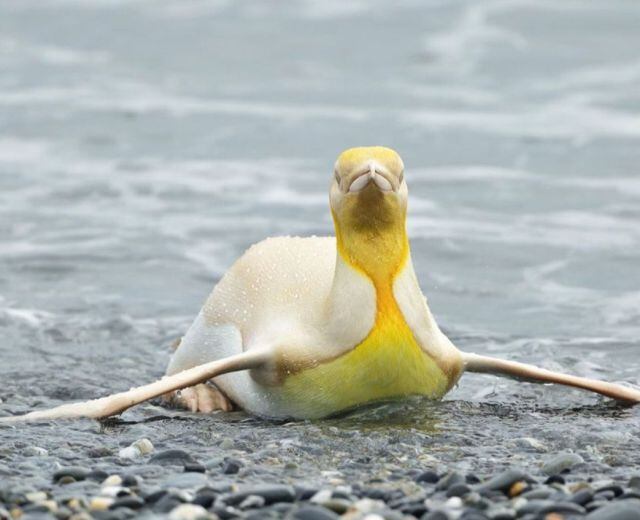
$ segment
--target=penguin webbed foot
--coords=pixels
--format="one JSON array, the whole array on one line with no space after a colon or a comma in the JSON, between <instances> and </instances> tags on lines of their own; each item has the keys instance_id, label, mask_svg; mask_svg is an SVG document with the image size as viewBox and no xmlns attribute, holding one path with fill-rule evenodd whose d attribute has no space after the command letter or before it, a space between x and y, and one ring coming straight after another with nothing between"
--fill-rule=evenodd
<instances>
[{"instance_id":1,"label":"penguin webbed foot","mask_svg":"<svg viewBox=\"0 0 640 520\"><path fill-rule=\"evenodd\" d=\"M234 403L222 392L214 385L209 383L202 383L197 385L173 392L164 396L164 400L169 404L176 407L185 409L195 413L211 413L218 410L226 412L233 411L235 407Z\"/></svg>"}]
</instances>

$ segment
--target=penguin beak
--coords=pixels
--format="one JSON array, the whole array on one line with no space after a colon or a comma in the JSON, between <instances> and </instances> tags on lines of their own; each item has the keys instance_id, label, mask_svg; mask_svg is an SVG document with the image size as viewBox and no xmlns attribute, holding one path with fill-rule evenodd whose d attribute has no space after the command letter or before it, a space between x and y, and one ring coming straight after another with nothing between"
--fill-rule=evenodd
<instances>
[{"instance_id":1,"label":"penguin beak","mask_svg":"<svg viewBox=\"0 0 640 520\"><path fill-rule=\"evenodd\" d=\"M380 191L387 192L397 191L399 186L399 181L383 167L374 161L370 161L366 166L357 171L356 175L352 178L347 191L350 193L356 193L361 191L372 182Z\"/></svg>"}]
</instances>

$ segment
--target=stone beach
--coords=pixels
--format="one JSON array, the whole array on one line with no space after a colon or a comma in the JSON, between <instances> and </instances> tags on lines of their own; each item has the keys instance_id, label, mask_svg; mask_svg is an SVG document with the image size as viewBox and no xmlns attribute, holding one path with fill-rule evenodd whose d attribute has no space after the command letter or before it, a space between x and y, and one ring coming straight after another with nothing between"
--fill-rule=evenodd
<instances>
[{"instance_id":1,"label":"stone beach","mask_svg":"<svg viewBox=\"0 0 640 520\"><path fill-rule=\"evenodd\" d=\"M328 421L276 423L249 417L240 412L204 416L147 405L129 414L134 420L80 421L72 428L107 442L103 445L50 446L46 449L14 440L0 448L0 519L35 518L84 519L167 518L171 520L284 518L306 520L341 518L356 520L402 519L441 520L556 520L578 518L605 520L640 520L640 473L621 472L601 462L587 449L580 454L565 450L555 452L541 440L531 438L513 443L512 465L493 463L490 454L500 446L486 444L485 458L465 459L465 452L439 445L437 430L427 432L405 427L393 432L383 426L427 403L416 400L408 403L386 403ZM57 426L53 422L0 428L1 436L23 429L44 432ZM195 427L207 433L193 445L179 435L178 424L186 432ZM146 432L149 436L128 440L134 432ZM629 453L629 463L636 466L638 453Z\"/></svg>"}]
</instances>

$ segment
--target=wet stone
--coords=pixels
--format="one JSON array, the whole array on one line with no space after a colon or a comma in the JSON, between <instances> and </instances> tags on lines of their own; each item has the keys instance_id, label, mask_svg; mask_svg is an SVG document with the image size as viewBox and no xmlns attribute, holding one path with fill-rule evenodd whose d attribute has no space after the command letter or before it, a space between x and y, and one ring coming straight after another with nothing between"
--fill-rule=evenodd
<instances>
[{"instance_id":1,"label":"wet stone","mask_svg":"<svg viewBox=\"0 0 640 520\"><path fill-rule=\"evenodd\" d=\"M439 476L434 471L430 470L426 470L418 475L415 480L416 482L421 483L425 483L434 484L439 481Z\"/></svg>"},{"instance_id":2,"label":"wet stone","mask_svg":"<svg viewBox=\"0 0 640 520\"><path fill-rule=\"evenodd\" d=\"M436 490L442 491L446 490L455 485L460 484L464 484L466 481L465 477L461 473L453 471L447 474L439 480L436 486Z\"/></svg>"},{"instance_id":3,"label":"wet stone","mask_svg":"<svg viewBox=\"0 0 640 520\"><path fill-rule=\"evenodd\" d=\"M178 465L182 465L187 462L196 462L194 458L188 453L182 450L178 449L171 449L163 451L157 453L150 458L149 461L157 464L161 464L169 465L173 464Z\"/></svg>"},{"instance_id":4,"label":"wet stone","mask_svg":"<svg viewBox=\"0 0 640 520\"><path fill-rule=\"evenodd\" d=\"M421 517L421 520L451 520L451 517L445 511L439 510L435 510L437 511L432 511L425 514Z\"/></svg>"},{"instance_id":5,"label":"wet stone","mask_svg":"<svg viewBox=\"0 0 640 520\"><path fill-rule=\"evenodd\" d=\"M193 503L199 505L207 509L210 508L217 498L218 494L211 490L202 490L197 493L192 502Z\"/></svg>"},{"instance_id":6,"label":"wet stone","mask_svg":"<svg viewBox=\"0 0 640 520\"><path fill-rule=\"evenodd\" d=\"M614 502L606 505L590 513L586 517L587 520L640 520L640 500L631 499Z\"/></svg>"},{"instance_id":7,"label":"wet stone","mask_svg":"<svg viewBox=\"0 0 640 520\"><path fill-rule=\"evenodd\" d=\"M198 505L190 504L180 504L171 511L169 515L169 520L195 520L203 518L211 518L207 510L202 507Z\"/></svg>"},{"instance_id":8,"label":"wet stone","mask_svg":"<svg viewBox=\"0 0 640 520\"><path fill-rule=\"evenodd\" d=\"M485 493L488 491L500 491L504 493L508 492L512 485L519 481L522 481L530 483L535 483L535 480L523 471L523 470L515 468L511 468L491 478L478 486L477 491L481 493Z\"/></svg>"},{"instance_id":9,"label":"wet stone","mask_svg":"<svg viewBox=\"0 0 640 520\"><path fill-rule=\"evenodd\" d=\"M567 482L566 481L561 475L556 474L549 477L545 480L545 484L550 485L555 484L559 484L563 485Z\"/></svg>"},{"instance_id":10,"label":"wet stone","mask_svg":"<svg viewBox=\"0 0 640 520\"><path fill-rule=\"evenodd\" d=\"M594 500L603 501L605 501L603 500L609 501L615 498L615 492L611 490L602 490L604 491L596 492L594 495Z\"/></svg>"},{"instance_id":11,"label":"wet stone","mask_svg":"<svg viewBox=\"0 0 640 520\"><path fill-rule=\"evenodd\" d=\"M264 499L266 505L279 502L293 502L296 497L295 489L291 486L285 485L264 485L251 487L239 492L233 493L220 498L228 505L237 505L251 495L258 496Z\"/></svg>"},{"instance_id":12,"label":"wet stone","mask_svg":"<svg viewBox=\"0 0 640 520\"><path fill-rule=\"evenodd\" d=\"M255 495L249 495L240 503L238 507L243 510L250 509L255 509L264 507L266 503L265 499L263 497Z\"/></svg>"},{"instance_id":13,"label":"wet stone","mask_svg":"<svg viewBox=\"0 0 640 520\"><path fill-rule=\"evenodd\" d=\"M632 488L640 489L640 475L635 475L630 478L628 485Z\"/></svg>"},{"instance_id":14,"label":"wet stone","mask_svg":"<svg viewBox=\"0 0 640 520\"><path fill-rule=\"evenodd\" d=\"M538 514L558 513L565 514L585 514L586 510L581 506L577 504L570 502L558 502L551 505L544 507L538 511Z\"/></svg>"},{"instance_id":15,"label":"wet stone","mask_svg":"<svg viewBox=\"0 0 640 520\"><path fill-rule=\"evenodd\" d=\"M570 501L579 505L583 506L593 500L594 494L590 489L583 489L571 495Z\"/></svg>"},{"instance_id":16,"label":"wet stone","mask_svg":"<svg viewBox=\"0 0 640 520\"><path fill-rule=\"evenodd\" d=\"M335 520L339 518L339 515L320 506L306 505L293 512L289 518L297 520Z\"/></svg>"},{"instance_id":17,"label":"wet stone","mask_svg":"<svg viewBox=\"0 0 640 520\"><path fill-rule=\"evenodd\" d=\"M223 474L237 474L243 466L242 461L234 458L228 458L223 462L222 469Z\"/></svg>"},{"instance_id":18,"label":"wet stone","mask_svg":"<svg viewBox=\"0 0 640 520\"><path fill-rule=\"evenodd\" d=\"M129 496L116 499L111 505L109 509L114 510L114 509L125 508L136 510L141 508L145 506L145 501L139 497Z\"/></svg>"},{"instance_id":19,"label":"wet stone","mask_svg":"<svg viewBox=\"0 0 640 520\"><path fill-rule=\"evenodd\" d=\"M542 470L546 475L556 475L570 469L579 464L583 463L584 459L578 454L568 452L566 453L561 453L550 458L549 458L543 463Z\"/></svg>"},{"instance_id":20,"label":"wet stone","mask_svg":"<svg viewBox=\"0 0 640 520\"><path fill-rule=\"evenodd\" d=\"M621 495L624 491L622 487L618 485L614 484L610 485L609 485L598 488L595 490L595 494L599 494L605 492L612 492L614 497L617 497Z\"/></svg>"},{"instance_id":21,"label":"wet stone","mask_svg":"<svg viewBox=\"0 0 640 520\"><path fill-rule=\"evenodd\" d=\"M184 471L187 472L193 472L204 473L206 472L206 468L202 464L195 462L188 462L184 464Z\"/></svg>"},{"instance_id":22,"label":"wet stone","mask_svg":"<svg viewBox=\"0 0 640 520\"><path fill-rule=\"evenodd\" d=\"M65 484L85 480L90 473L90 470L82 467L66 467L68 468L63 468L55 472L53 476L53 482Z\"/></svg>"},{"instance_id":23,"label":"wet stone","mask_svg":"<svg viewBox=\"0 0 640 520\"><path fill-rule=\"evenodd\" d=\"M449 497L463 497L471 492L471 488L466 484L454 484L447 489L446 496Z\"/></svg>"}]
</instances>

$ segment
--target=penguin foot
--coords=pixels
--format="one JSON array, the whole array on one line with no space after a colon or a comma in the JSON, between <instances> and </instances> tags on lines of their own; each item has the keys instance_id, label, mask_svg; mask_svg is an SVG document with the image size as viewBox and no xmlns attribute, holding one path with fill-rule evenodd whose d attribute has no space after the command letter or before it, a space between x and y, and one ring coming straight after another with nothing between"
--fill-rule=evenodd
<instances>
[{"instance_id":1,"label":"penguin foot","mask_svg":"<svg viewBox=\"0 0 640 520\"><path fill-rule=\"evenodd\" d=\"M200 384L177 391L165 396L166 401L175 406L186 409L192 412L209 413L218 410L227 412L235 410L234 404L215 386L204 383Z\"/></svg>"}]
</instances>

